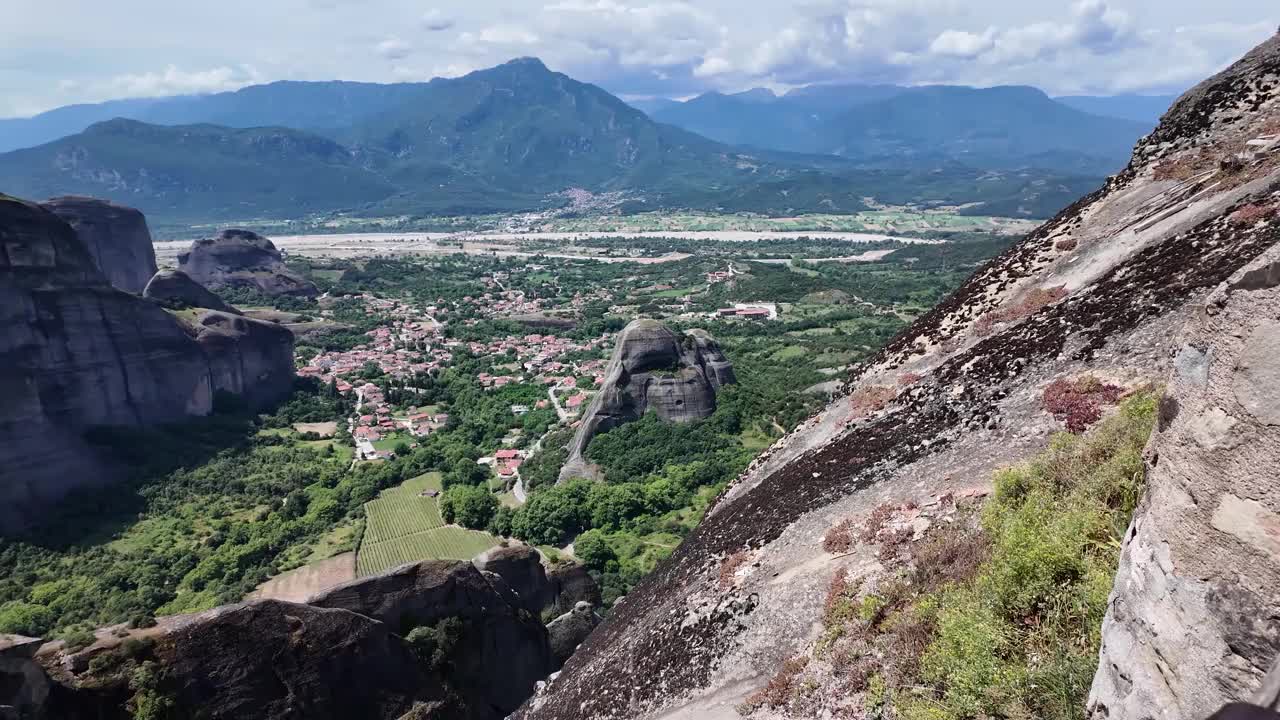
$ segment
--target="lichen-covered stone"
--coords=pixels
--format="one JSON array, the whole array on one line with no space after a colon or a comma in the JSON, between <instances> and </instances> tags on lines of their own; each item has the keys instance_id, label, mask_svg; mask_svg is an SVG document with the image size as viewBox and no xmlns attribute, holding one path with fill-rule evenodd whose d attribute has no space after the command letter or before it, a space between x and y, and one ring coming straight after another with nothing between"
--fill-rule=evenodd
<instances>
[{"instance_id":1,"label":"lichen-covered stone","mask_svg":"<svg viewBox=\"0 0 1280 720\"><path fill-rule=\"evenodd\" d=\"M196 282L212 290L226 287L252 289L269 296L286 295L312 298L320 293L314 284L287 268L279 251L270 240L250 231L232 229L223 231L217 236L194 241L189 252L179 255L179 268Z\"/></svg>"},{"instance_id":2,"label":"lichen-covered stone","mask_svg":"<svg viewBox=\"0 0 1280 720\"><path fill-rule=\"evenodd\" d=\"M577 477L596 477L599 471L586 460L584 453L592 438L621 424L638 419L651 409L664 421L685 422L706 418L714 412L716 393L722 386L736 382L732 366L710 335L700 330L690 330L682 338L658 321L642 319L632 322L619 334L613 354L605 372L604 382L584 414L582 423L569 448L569 457L560 474L561 480Z\"/></svg>"},{"instance_id":3,"label":"lichen-covered stone","mask_svg":"<svg viewBox=\"0 0 1280 720\"><path fill-rule=\"evenodd\" d=\"M73 229L111 285L117 288L134 294L141 293L157 268L152 238L145 217L137 210L94 198L75 196L64 196L45 201L42 206L68 223Z\"/></svg>"}]
</instances>

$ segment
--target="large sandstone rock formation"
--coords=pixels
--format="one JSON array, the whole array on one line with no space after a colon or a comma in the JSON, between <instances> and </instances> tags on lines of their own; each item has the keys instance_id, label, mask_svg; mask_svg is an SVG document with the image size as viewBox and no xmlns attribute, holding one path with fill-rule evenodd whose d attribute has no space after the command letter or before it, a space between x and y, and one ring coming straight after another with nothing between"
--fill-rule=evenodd
<instances>
[{"instance_id":1,"label":"large sandstone rock formation","mask_svg":"<svg viewBox=\"0 0 1280 720\"><path fill-rule=\"evenodd\" d=\"M788 657L813 653L828 586L837 571L859 579L876 567L875 553L828 554L821 539L841 519L866 516L882 503L926 505L932 498L988 484L995 468L1022 461L1041 449L1058 423L1043 409L1042 391L1054 379L1088 373L1126 387L1163 382L1175 365L1176 418L1167 404L1165 438L1156 439L1151 495L1130 539L1105 636L1107 648L1094 694L1096 709L1110 719L1197 718L1223 697L1241 698L1275 654L1280 596L1275 547L1280 499L1264 477L1275 464L1275 321L1274 268L1264 264L1241 276L1192 349L1175 353L1169 342L1188 319L1202 313L1210 292L1280 242L1280 154L1268 138L1280 129L1280 38L1274 38L1231 71L1190 92L1137 147L1129 167L994 260L855 372L839 398L769 449L713 504L701 525L618 605L546 688L516 714L524 720L631 718L737 718L740 703L767 684Z\"/></svg>"},{"instance_id":2,"label":"large sandstone rock formation","mask_svg":"<svg viewBox=\"0 0 1280 720\"><path fill-rule=\"evenodd\" d=\"M714 412L716 393L722 386L736 382L732 366L711 336L702 330L691 330L682 338L658 321L641 319L632 322L619 334L613 354L605 372L604 383L584 414L582 423L570 446L570 455L560 475L561 481L573 477L597 477L598 470L589 464L584 455L591 438L623 423L640 419L649 409L668 422L684 422L706 418Z\"/></svg>"},{"instance_id":3,"label":"large sandstone rock formation","mask_svg":"<svg viewBox=\"0 0 1280 720\"><path fill-rule=\"evenodd\" d=\"M280 253L270 240L250 231L232 229L223 231L217 236L194 241L189 252L179 255L179 269L195 281L209 289L230 288L248 288L270 296L285 295L313 297L319 294L314 284L285 267Z\"/></svg>"},{"instance_id":4,"label":"large sandstone rock formation","mask_svg":"<svg viewBox=\"0 0 1280 720\"><path fill-rule=\"evenodd\" d=\"M204 308L234 314L241 314L239 310L224 302L221 298L193 280L184 272L174 269L165 269L157 272L146 284L142 292L143 297L159 302L167 307L178 308Z\"/></svg>"},{"instance_id":5,"label":"large sandstone rock formation","mask_svg":"<svg viewBox=\"0 0 1280 720\"><path fill-rule=\"evenodd\" d=\"M68 223L75 231L97 265L112 286L133 294L141 293L157 267L152 239L145 217L136 209L121 206L99 199L75 196L67 196L47 200L42 206Z\"/></svg>"},{"instance_id":6,"label":"large sandstone rock formation","mask_svg":"<svg viewBox=\"0 0 1280 720\"><path fill-rule=\"evenodd\" d=\"M184 322L158 305L111 287L70 225L36 205L0 195L0 338L0 516L0 533L30 523L45 508L76 488L106 484L115 478L84 438L86 429L101 425L141 425L170 422L211 412L214 394L221 390L243 395L259 407L289 392L293 370L291 335L274 325L236 318L242 325L205 315Z\"/></svg>"}]
</instances>

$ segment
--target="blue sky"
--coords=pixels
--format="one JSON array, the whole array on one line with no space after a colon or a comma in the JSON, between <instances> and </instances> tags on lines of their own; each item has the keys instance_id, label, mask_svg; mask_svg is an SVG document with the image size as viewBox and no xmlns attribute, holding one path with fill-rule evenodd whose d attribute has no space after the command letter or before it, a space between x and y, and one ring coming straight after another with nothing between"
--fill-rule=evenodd
<instances>
[{"instance_id":1,"label":"blue sky","mask_svg":"<svg viewBox=\"0 0 1280 720\"><path fill-rule=\"evenodd\" d=\"M220 91L278 79L404 81L458 75L520 56L538 56L555 69L629 97L682 97L708 90L734 91L759 86L780 90L815 82L1032 84L1056 94L1179 91L1222 67L1276 31L1280 9L1273 0L855 0L523 0L519 2L382 0L219 0L214 4L187 0L0 0L0 117L27 115L65 104L118 98Z\"/></svg>"}]
</instances>

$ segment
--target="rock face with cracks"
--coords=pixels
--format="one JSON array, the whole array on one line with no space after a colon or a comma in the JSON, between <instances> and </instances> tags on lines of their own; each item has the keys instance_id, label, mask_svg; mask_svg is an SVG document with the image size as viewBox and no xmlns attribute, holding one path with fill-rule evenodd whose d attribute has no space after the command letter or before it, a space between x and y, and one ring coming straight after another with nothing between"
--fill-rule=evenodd
<instances>
[{"instance_id":1,"label":"rock face with cracks","mask_svg":"<svg viewBox=\"0 0 1280 720\"><path fill-rule=\"evenodd\" d=\"M1206 717L1213 702L1244 697L1274 656L1278 594L1269 529L1279 506L1257 475L1273 465L1271 366L1275 310L1257 289L1280 275L1271 264L1248 267L1280 242L1280 154L1263 139L1280 130L1280 38L1273 38L1229 70L1189 92L1137 146L1129 167L998 257L856 371L829 407L769 448L725 491L679 548L615 607L554 680L516 715L525 720L624 718L738 718L737 707L768 683L789 658L813 652L827 588L836 573L876 561L862 552L839 556L823 549L823 536L843 518L868 516L880 504L909 505L988 483L995 469L1033 456L1060 425L1044 408L1042 393L1055 379L1091 374L1123 387L1163 383L1176 370L1206 385L1186 396L1190 411L1166 404L1163 430L1182 445L1165 480L1165 450L1153 461L1151 497L1140 512L1126 550L1093 699L1099 718ZM1189 318L1198 318L1234 275L1230 298L1191 351L1170 343ZM1184 628L1203 637L1198 649L1174 648ZM1188 666L1185 673L1159 658L1166 651ZM1186 379L1174 381L1174 401L1187 392ZM1260 447L1226 447L1238 440L1256 440ZM1193 680L1208 699L1189 698ZM1248 320L1229 318L1236 303ZM1124 660L1136 653L1145 671Z\"/></svg>"},{"instance_id":2,"label":"rock face with cracks","mask_svg":"<svg viewBox=\"0 0 1280 720\"><path fill-rule=\"evenodd\" d=\"M1147 493L1127 536L1103 634L1103 647L1089 702L1093 717L1139 718L1159 707L1161 717L1206 717L1225 703L1248 697L1271 665L1280 645L1280 500L1274 469L1280 465L1280 264L1280 248L1274 248L1227 281L1200 304L1176 346L1177 359L1161 409L1160 425L1147 451Z\"/></svg>"},{"instance_id":3,"label":"rock face with cracks","mask_svg":"<svg viewBox=\"0 0 1280 720\"><path fill-rule=\"evenodd\" d=\"M574 477L598 477L599 471L585 458L585 451L592 438L621 424L639 419L651 409L666 422L685 422L706 418L714 412L716 393L722 386L736 382L732 366L711 336L704 331L691 329L682 338L658 321L642 319L632 322L620 333L602 385L583 416L583 421L569 448L569 457L560 474L561 481Z\"/></svg>"}]
</instances>

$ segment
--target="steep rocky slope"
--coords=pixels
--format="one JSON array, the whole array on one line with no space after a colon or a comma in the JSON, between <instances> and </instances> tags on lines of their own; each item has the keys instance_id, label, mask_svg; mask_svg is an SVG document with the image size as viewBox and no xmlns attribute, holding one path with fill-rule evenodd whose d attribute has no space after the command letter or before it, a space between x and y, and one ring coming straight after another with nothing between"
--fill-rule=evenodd
<instances>
[{"instance_id":1,"label":"steep rocky slope","mask_svg":"<svg viewBox=\"0 0 1280 720\"><path fill-rule=\"evenodd\" d=\"M111 287L76 232L66 222L36 205L0 195L0 339L0 532L31 523L42 509L76 488L107 483L114 479L83 438L86 430L97 425L136 425L168 422L211 412L214 394L221 390L245 395L256 407L270 403L289 390L293 373L291 333L279 327L233 316L192 311L183 319L150 302Z\"/></svg>"},{"instance_id":2,"label":"steep rocky slope","mask_svg":"<svg viewBox=\"0 0 1280 720\"><path fill-rule=\"evenodd\" d=\"M41 205L71 225L99 268L113 287L135 294L141 293L157 268L152 239L145 217L138 210L89 197L67 196L48 200Z\"/></svg>"},{"instance_id":3,"label":"steep rocky slope","mask_svg":"<svg viewBox=\"0 0 1280 720\"><path fill-rule=\"evenodd\" d=\"M677 551L620 603L545 691L525 705L518 717L529 719L656 717L737 718L739 704L770 681L789 658L810 652L818 638L826 591L838 572L860 581L884 573L872 552L832 553L823 548L823 536L845 518L866 518L881 504L925 507L959 491L982 493L995 469L1031 457L1062 424L1045 410L1044 391L1053 381L1090 374L1122 389L1163 383L1171 368L1196 364L1174 355L1170 340L1215 288L1280 241L1280 156L1271 137L1280 130L1277 72L1280 38L1273 38L1232 68L1189 92L1138 145L1127 168L995 260L853 374L841 398L770 449L727 490ZM1268 501L1246 476L1218 483L1226 505L1207 497L1195 508L1139 516L1137 540L1131 540L1106 641L1117 657L1148 642L1151 629L1162 633L1167 605L1149 599L1164 589L1144 583L1145 573L1169 573L1167 549L1185 541L1200 567L1210 567L1231 547L1255 562L1268 555L1268 535ZM1249 630L1211 644L1185 677L1221 683L1206 705L1255 681L1274 653L1270 622L1204 621L1206 586L1188 578L1179 582L1180 624ZM1118 659L1100 674L1095 693L1099 714L1113 718L1188 717L1154 693L1159 681ZM1241 338L1225 340L1244 361L1235 385L1264 391L1272 376L1255 361L1271 330L1241 327L1261 337L1251 350L1240 350ZM1273 565L1265 564L1245 576L1244 588L1272 596L1260 606L1244 591L1211 608L1274 610ZM1228 413L1258 431L1271 411L1257 399ZM1196 524L1213 523L1214 511L1237 526L1237 535L1193 532ZM1259 267L1236 283L1265 286L1273 271ZM1148 512L1163 494L1160 462L1155 471ZM1233 670L1215 667L1204 658L1229 658ZM1208 405L1195 405L1178 417L1196 418ZM1247 312L1262 309L1253 298L1241 301ZM1160 536L1175 521L1187 531ZM1224 421L1214 413L1205 421L1219 429ZM1142 709L1144 692L1157 703ZM1181 472L1210 472L1197 464Z\"/></svg>"},{"instance_id":4,"label":"steep rocky slope","mask_svg":"<svg viewBox=\"0 0 1280 720\"><path fill-rule=\"evenodd\" d=\"M313 297L319 294L315 285L286 267L279 252L271 241L253 232L232 229L223 231L217 236L194 241L190 250L179 256L179 269L197 283L209 289L230 288L247 288L269 295L292 295L304 297Z\"/></svg>"},{"instance_id":5,"label":"steep rocky slope","mask_svg":"<svg viewBox=\"0 0 1280 720\"><path fill-rule=\"evenodd\" d=\"M735 382L733 368L712 337L703 330L691 330L682 338L658 321L641 319L632 322L620 333L605 373L604 383L583 416L583 421L570 446L570 456L560 475L562 480L574 477L596 477L600 472L586 460L585 451L592 438L620 424L638 419L651 409L662 419L669 422L684 422L706 418L714 412L716 392L724 385Z\"/></svg>"}]
</instances>

